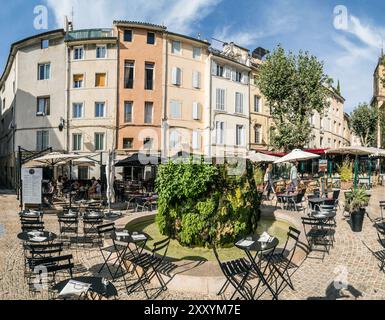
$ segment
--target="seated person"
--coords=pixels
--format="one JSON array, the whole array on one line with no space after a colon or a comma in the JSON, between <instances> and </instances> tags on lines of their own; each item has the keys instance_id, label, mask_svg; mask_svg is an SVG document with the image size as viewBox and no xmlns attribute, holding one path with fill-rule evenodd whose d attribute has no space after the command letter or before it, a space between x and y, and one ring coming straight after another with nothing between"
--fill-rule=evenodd
<instances>
[{"instance_id":1,"label":"seated person","mask_svg":"<svg viewBox=\"0 0 385 320\"><path fill-rule=\"evenodd\" d=\"M95 184L95 187L92 189L92 187L90 188L95 192L90 193L90 191L89 192L90 198L95 199L101 199L102 195L102 188L101 181L99 180L97 180Z\"/></svg>"},{"instance_id":2,"label":"seated person","mask_svg":"<svg viewBox=\"0 0 385 320\"><path fill-rule=\"evenodd\" d=\"M47 186L46 187L44 191L44 202L47 204L52 205L53 203L53 197L55 188L52 182L53 181L49 181Z\"/></svg>"},{"instance_id":3,"label":"seated person","mask_svg":"<svg viewBox=\"0 0 385 320\"><path fill-rule=\"evenodd\" d=\"M91 180L91 186L88 190L88 196L91 197L95 192L96 194L96 188L97 182L94 176Z\"/></svg>"}]
</instances>

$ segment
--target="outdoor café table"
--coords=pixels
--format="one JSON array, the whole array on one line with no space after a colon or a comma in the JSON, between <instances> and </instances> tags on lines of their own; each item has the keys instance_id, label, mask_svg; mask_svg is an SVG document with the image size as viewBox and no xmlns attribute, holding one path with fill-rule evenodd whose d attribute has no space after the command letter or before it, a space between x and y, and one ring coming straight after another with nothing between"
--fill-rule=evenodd
<instances>
[{"instance_id":1,"label":"outdoor caf\u00e9 table","mask_svg":"<svg viewBox=\"0 0 385 320\"><path fill-rule=\"evenodd\" d=\"M105 279L98 277L83 276L81 277L77 277L70 279L65 280L56 284L52 289L58 292L60 297L60 293L66 286L71 280L85 284L91 285L86 291L81 293L78 297L79 299L83 296L88 298L87 294L89 293L92 300L99 298L100 301L103 297L107 299L119 296L116 288L109 280ZM63 299L67 298L63 294ZM71 295L66 296L71 298ZM108 280L108 285L107 283Z\"/></svg>"},{"instance_id":2,"label":"outdoor caf\u00e9 table","mask_svg":"<svg viewBox=\"0 0 385 320\"><path fill-rule=\"evenodd\" d=\"M19 214L20 218L39 218L39 220L42 220L42 216L43 216L42 212L38 212L36 211L34 212L23 212Z\"/></svg>"},{"instance_id":3,"label":"outdoor caf\u00e9 table","mask_svg":"<svg viewBox=\"0 0 385 320\"><path fill-rule=\"evenodd\" d=\"M133 257L137 257L141 255L146 245L149 238L149 235L143 232L134 232L130 233L126 231L117 231L112 233L112 239L117 242L125 243L125 247L118 255L119 264L117 269L114 275L114 279L121 268L123 270L122 266L124 262L124 258L128 250ZM134 270L132 272L136 272L136 266L134 266ZM133 250L130 246L130 244L133 244Z\"/></svg>"},{"instance_id":4,"label":"outdoor caf\u00e9 table","mask_svg":"<svg viewBox=\"0 0 385 320\"><path fill-rule=\"evenodd\" d=\"M316 210L311 212L310 216L316 219L323 220L331 220L335 218L336 216L336 212L321 212Z\"/></svg>"},{"instance_id":5,"label":"outdoor caf\u00e9 table","mask_svg":"<svg viewBox=\"0 0 385 320\"><path fill-rule=\"evenodd\" d=\"M260 238L260 236L253 236L241 240L234 245L245 252L251 264L251 266L257 273L260 279L253 294L253 298L254 297L261 282L265 285L272 295L274 299L278 300L277 294L269 284L264 275L270 263L270 259L275 250L279 243L279 241L275 236L271 242L267 242L263 248L262 243L258 241ZM269 252L266 265L263 271L260 268L256 260L261 254ZM253 243L248 246L243 246L242 243L244 241L249 241Z\"/></svg>"},{"instance_id":6,"label":"outdoor caf\u00e9 table","mask_svg":"<svg viewBox=\"0 0 385 320\"><path fill-rule=\"evenodd\" d=\"M326 201L330 199L328 198L323 198L318 197L314 198L310 198L308 199L309 205L312 211L313 210L319 211L319 206L323 204Z\"/></svg>"},{"instance_id":7,"label":"outdoor caf\u00e9 table","mask_svg":"<svg viewBox=\"0 0 385 320\"><path fill-rule=\"evenodd\" d=\"M290 199L294 199L296 198L298 194L296 193L284 193L282 194L278 194L276 195L277 199L281 199L282 203L283 209L288 209L289 205L289 201Z\"/></svg>"},{"instance_id":8,"label":"outdoor caf\u00e9 table","mask_svg":"<svg viewBox=\"0 0 385 320\"><path fill-rule=\"evenodd\" d=\"M54 233L46 231L36 231L36 234L40 233L38 237L35 241L33 235L34 231L29 231L31 232L25 232L19 233L17 237L21 240L27 242L42 243L46 242L50 242L54 241L57 237L58 236ZM46 238L43 240L41 239Z\"/></svg>"},{"instance_id":9,"label":"outdoor caf\u00e9 table","mask_svg":"<svg viewBox=\"0 0 385 320\"><path fill-rule=\"evenodd\" d=\"M96 211L94 212L90 211L92 212L88 212L84 213L83 218L85 217L88 218L92 218L96 219L105 217L103 212Z\"/></svg>"}]
</instances>

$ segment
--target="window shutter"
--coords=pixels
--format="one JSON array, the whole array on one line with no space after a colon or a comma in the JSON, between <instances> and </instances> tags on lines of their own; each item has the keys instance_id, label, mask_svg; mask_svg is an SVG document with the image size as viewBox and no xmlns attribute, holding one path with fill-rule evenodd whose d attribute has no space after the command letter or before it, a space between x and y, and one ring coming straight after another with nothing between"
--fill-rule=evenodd
<instances>
[{"instance_id":1,"label":"window shutter","mask_svg":"<svg viewBox=\"0 0 385 320\"><path fill-rule=\"evenodd\" d=\"M212 75L216 75L217 69L217 63L214 61L212 61L212 67L211 71Z\"/></svg>"},{"instance_id":2,"label":"window shutter","mask_svg":"<svg viewBox=\"0 0 385 320\"><path fill-rule=\"evenodd\" d=\"M201 116L200 118L200 104L197 102L193 102L193 120L200 120Z\"/></svg>"},{"instance_id":3,"label":"window shutter","mask_svg":"<svg viewBox=\"0 0 385 320\"><path fill-rule=\"evenodd\" d=\"M50 115L50 98L47 98L46 101L46 111L45 109L46 115Z\"/></svg>"},{"instance_id":4,"label":"window shutter","mask_svg":"<svg viewBox=\"0 0 385 320\"><path fill-rule=\"evenodd\" d=\"M192 146L193 150L197 150L200 149L200 136L198 131L193 131L192 138Z\"/></svg>"},{"instance_id":5,"label":"window shutter","mask_svg":"<svg viewBox=\"0 0 385 320\"><path fill-rule=\"evenodd\" d=\"M216 89L216 109L219 110L220 108L220 89Z\"/></svg>"},{"instance_id":6,"label":"window shutter","mask_svg":"<svg viewBox=\"0 0 385 320\"><path fill-rule=\"evenodd\" d=\"M179 68L177 68L177 85L179 86L181 85L182 73L181 69Z\"/></svg>"},{"instance_id":7,"label":"window shutter","mask_svg":"<svg viewBox=\"0 0 385 320\"><path fill-rule=\"evenodd\" d=\"M242 75L242 83L247 84L249 83L249 79L248 74L247 72L243 72Z\"/></svg>"},{"instance_id":8,"label":"window shutter","mask_svg":"<svg viewBox=\"0 0 385 320\"><path fill-rule=\"evenodd\" d=\"M193 74L193 87L199 89L200 87L200 72L196 71L194 71Z\"/></svg>"},{"instance_id":9,"label":"window shutter","mask_svg":"<svg viewBox=\"0 0 385 320\"><path fill-rule=\"evenodd\" d=\"M231 79L231 70L229 66L225 66L224 73L225 78L230 79Z\"/></svg>"},{"instance_id":10,"label":"window shutter","mask_svg":"<svg viewBox=\"0 0 385 320\"><path fill-rule=\"evenodd\" d=\"M231 69L231 79L232 81L236 81L236 70L232 68Z\"/></svg>"},{"instance_id":11,"label":"window shutter","mask_svg":"<svg viewBox=\"0 0 385 320\"><path fill-rule=\"evenodd\" d=\"M178 68L174 67L172 69L172 84L177 85L177 69Z\"/></svg>"}]
</instances>

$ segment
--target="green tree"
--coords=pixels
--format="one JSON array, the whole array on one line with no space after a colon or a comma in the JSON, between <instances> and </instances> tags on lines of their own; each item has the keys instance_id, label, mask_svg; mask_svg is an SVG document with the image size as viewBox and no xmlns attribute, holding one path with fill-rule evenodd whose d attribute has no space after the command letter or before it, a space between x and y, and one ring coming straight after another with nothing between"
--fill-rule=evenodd
<instances>
[{"instance_id":1,"label":"green tree","mask_svg":"<svg viewBox=\"0 0 385 320\"><path fill-rule=\"evenodd\" d=\"M331 80L324 72L323 67L323 63L318 61L316 57L311 55L307 52L300 51L298 55L294 55L291 51L287 54L281 46L278 46L273 53L268 55L266 61L260 67L258 78L258 84L262 93L266 98L271 110L276 127L271 137L273 146L278 149L291 150L297 148L303 148L310 140L312 129L310 122L310 118L315 111L322 113L328 105L327 98L330 93L328 88L331 84Z\"/></svg>"},{"instance_id":2,"label":"green tree","mask_svg":"<svg viewBox=\"0 0 385 320\"><path fill-rule=\"evenodd\" d=\"M379 114L377 108L370 106L366 103L362 103L357 106L351 114L351 128L354 133L358 136L362 145L367 147L375 145L377 132L379 120Z\"/></svg>"},{"instance_id":3,"label":"green tree","mask_svg":"<svg viewBox=\"0 0 385 320\"><path fill-rule=\"evenodd\" d=\"M336 90L339 95L341 95L341 89L340 82L338 79L338 82Z\"/></svg>"}]
</instances>

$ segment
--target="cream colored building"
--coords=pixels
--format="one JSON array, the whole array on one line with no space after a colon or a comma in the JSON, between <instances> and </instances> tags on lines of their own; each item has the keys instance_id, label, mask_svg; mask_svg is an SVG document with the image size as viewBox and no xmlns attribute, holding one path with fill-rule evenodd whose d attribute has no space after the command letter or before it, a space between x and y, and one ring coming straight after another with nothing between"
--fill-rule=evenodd
<instances>
[{"instance_id":1,"label":"cream colored building","mask_svg":"<svg viewBox=\"0 0 385 320\"><path fill-rule=\"evenodd\" d=\"M13 44L5 69L0 81L1 118L0 139L0 184L10 187L14 187L18 181L17 158L18 147L34 152L43 150L50 147L55 151L64 151L66 147L66 135L61 126L66 117L65 98L66 79L65 58L64 30L55 30L28 38Z\"/></svg>"},{"instance_id":2,"label":"cream colored building","mask_svg":"<svg viewBox=\"0 0 385 320\"><path fill-rule=\"evenodd\" d=\"M162 128L163 144L162 148L164 157L173 156L179 152L184 152L197 155L205 153L205 148L208 144L208 119L210 114L209 93L209 77L206 75L210 73L208 66L209 64L209 42L174 33L165 32L165 41L166 67L166 84L164 98L164 115L162 123Z\"/></svg>"},{"instance_id":3,"label":"cream colored building","mask_svg":"<svg viewBox=\"0 0 385 320\"><path fill-rule=\"evenodd\" d=\"M66 34L67 56L67 66L68 70L67 79L68 83L67 110L68 123L67 128L67 151L72 152L90 154L100 154L92 159L99 161L95 166L79 166L74 168L74 176L80 179L88 179L92 177L101 178L100 167L100 160L102 165L106 164L108 150L114 150L116 146L116 118L117 78L117 38L114 34L113 29L92 29L71 31Z\"/></svg>"},{"instance_id":4,"label":"cream colored building","mask_svg":"<svg viewBox=\"0 0 385 320\"><path fill-rule=\"evenodd\" d=\"M313 126L313 133L308 147L317 149L322 148L337 148L349 145L349 141L346 140L345 135L347 135L346 130L349 130L343 125L346 123L344 113L344 103L345 99L332 88L330 88L330 95L328 99L329 107L325 109L322 115L315 111L310 120L311 125Z\"/></svg>"},{"instance_id":5,"label":"cream colored building","mask_svg":"<svg viewBox=\"0 0 385 320\"><path fill-rule=\"evenodd\" d=\"M210 141L206 154L213 157L218 157L242 155L246 155L249 148L250 95L249 90L249 76L250 70L249 51L232 43L224 45L222 51L211 49L210 57L211 65L210 85L211 101L211 111L209 119L210 129Z\"/></svg>"},{"instance_id":6,"label":"cream colored building","mask_svg":"<svg viewBox=\"0 0 385 320\"><path fill-rule=\"evenodd\" d=\"M257 152L264 151L268 151L270 148L270 136L271 130L274 126L273 120L271 116L270 109L267 102L265 98L261 93L257 85L258 66L263 62L255 57L251 57L251 61L250 92L250 149Z\"/></svg>"}]
</instances>

